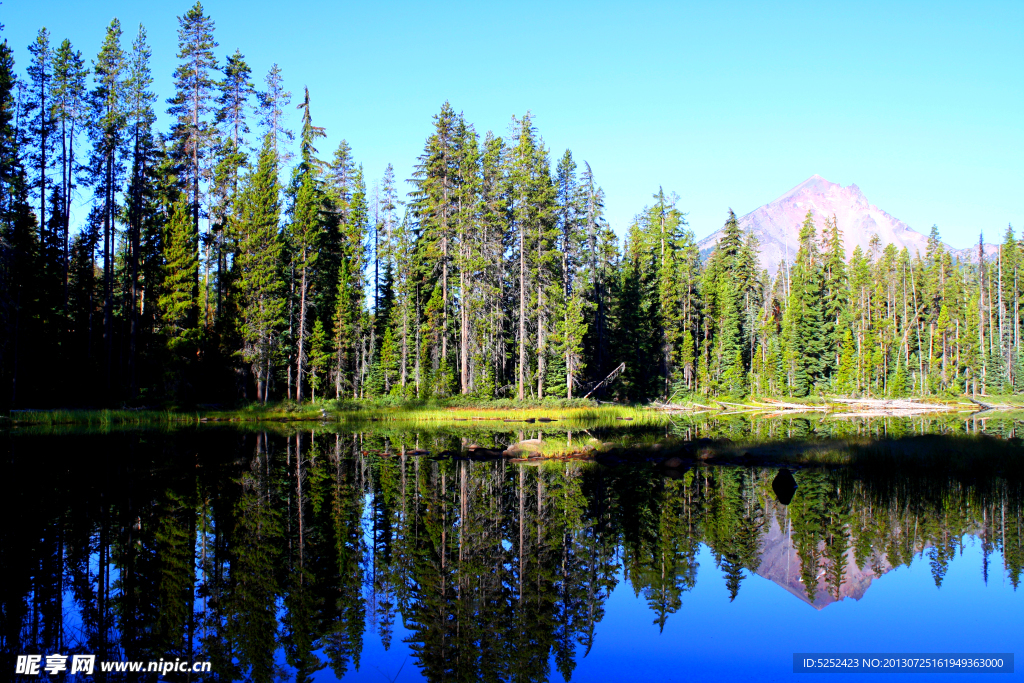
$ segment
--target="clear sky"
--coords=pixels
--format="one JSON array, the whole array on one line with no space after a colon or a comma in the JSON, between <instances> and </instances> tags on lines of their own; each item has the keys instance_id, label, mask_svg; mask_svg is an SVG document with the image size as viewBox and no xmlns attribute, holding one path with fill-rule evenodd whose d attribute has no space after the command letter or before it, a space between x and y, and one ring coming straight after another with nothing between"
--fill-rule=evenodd
<instances>
[{"instance_id":1,"label":"clear sky","mask_svg":"<svg viewBox=\"0 0 1024 683\"><path fill-rule=\"evenodd\" d=\"M260 81L272 63L278 62L297 103L304 85L311 89L314 122L328 129L320 150L326 157L344 136L372 182L393 162L398 178L408 178L441 103L447 99L483 132L507 133L510 117L531 110L555 161L568 146L578 161L588 160L607 195L607 216L619 234L659 187L676 192L698 238L720 227L730 206L740 215L772 200L816 172L832 182L859 184L869 201L923 233L937 223L945 240L958 247L968 246L982 229L992 241L1012 222L1019 232L1024 222L1024 2L741 2L667 3L535 2L282 2L210 0L203 5L215 21L220 59L239 47ZM55 44L67 37L91 59L112 16L121 19L128 45L140 21L148 28L160 103L171 94L171 74L175 64L177 19L190 5L188 0L4 0L0 15L20 71L25 67L28 43L46 25Z\"/></svg>"}]
</instances>

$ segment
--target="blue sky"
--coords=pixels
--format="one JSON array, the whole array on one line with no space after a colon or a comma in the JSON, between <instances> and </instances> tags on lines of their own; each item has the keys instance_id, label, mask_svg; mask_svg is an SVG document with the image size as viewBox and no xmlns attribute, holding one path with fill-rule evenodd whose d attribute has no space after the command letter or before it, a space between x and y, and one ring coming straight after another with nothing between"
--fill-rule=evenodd
<instances>
[{"instance_id":1,"label":"blue sky","mask_svg":"<svg viewBox=\"0 0 1024 683\"><path fill-rule=\"evenodd\" d=\"M447 99L483 132L506 134L510 117L531 110L555 160L568 146L578 161L588 160L607 195L606 214L619 234L660 186L677 193L698 238L720 227L730 206L741 215L779 196L814 173L841 184L857 183L871 202L923 233L934 223L953 246L968 246L982 229L990 240L1002 234L1008 222L1024 228L1024 2L692 3L603 3L289 2L210 0L203 5L215 21L220 58L239 47L260 80L273 62L279 63L297 102L304 86L310 87L315 123L326 127L329 138L319 146L326 156L344 136L372 182L393 162L398 178L407 178L442 102ZM55 44L65 37L92 59L108 22L117 15L130 39L140 21L146 25L154 52L155 87L162 100L170 95L176 48L177 19L190 2L107 0L3 0L0 18L21 70L27 58L26 47L42 25L48 28Z\"/></svg>"}]
</instances>

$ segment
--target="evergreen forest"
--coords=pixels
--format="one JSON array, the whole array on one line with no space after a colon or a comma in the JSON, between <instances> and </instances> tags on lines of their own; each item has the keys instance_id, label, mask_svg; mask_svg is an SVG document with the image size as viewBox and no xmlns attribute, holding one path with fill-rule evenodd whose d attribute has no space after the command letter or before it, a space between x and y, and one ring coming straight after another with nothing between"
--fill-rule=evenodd
<instances>
[{"instance_id":1,"label":"evergreen forest","mask_svg":"<svg viewBox=\"0 0 1024 683\"><path fill-rule=\"evenodd\" d=\"M373 181L347 141L327 147L328 131L316 125L316 98L307 88L293 99L276 64L260 79L240 51L220 51L213 20L198 2L180 17L173 93L155 94L146 28L128 31L114 18L95 57L41 30L25 51L0 43L0 407L19 408L367 399L385 400L597 398L633 402L723 396L946 396L1024 391L1020 308L1024 246L1009 227L996 257L956 260L933 227L924 255L874 241L848 258L836 218L807 214L795 257L772 274L759 268L757 239L744 233L731 210L724 214L724 235L711 253L701 253L677 195L657 187L620 239L603 216L603 190L582 155L548 149L529 111L513 117L506 131L481 133L448 101L436 113L410 179L399 179L390 165ZM170 118L168 130L156 129L161 106ZM297 109L301 126L294 132L285 123Z\"/></svg>"}]
</instances>

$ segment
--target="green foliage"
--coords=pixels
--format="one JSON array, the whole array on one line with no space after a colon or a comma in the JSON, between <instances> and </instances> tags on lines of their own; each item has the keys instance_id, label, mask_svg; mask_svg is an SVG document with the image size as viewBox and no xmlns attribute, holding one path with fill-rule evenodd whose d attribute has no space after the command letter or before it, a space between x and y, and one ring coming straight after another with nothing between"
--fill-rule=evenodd
<instances>
[{"instance_id":1,"label":"green foliage","mask_svg":"<svg viewBox=\"0 0 1024 683\"><path fill-rule=\"evenodd\" d=\"M235 231L239 235L240 251L235 263L241 310L240 316L243 345L242 356L251 368L257 384L257 398L266 401L273 349L285 312L283 295L284 285L279 271L282 248L279 232L279 185L277 177L277 160L271 136L266 135L255 171L246 178L239 202L238 215Z\"/></svg>"},{"instance_id":2,"label":"green foliage","mask_svg":"<svg viewBox=\"0 0 1024 683\"><path fill-rule=\"evenodd\" d=\"M198 257L198 236L187 205L182 198L174 204L174 211L165 235L163 291L158 301L168 350L174 355L182 359L194 353L199 340L197 295L199 266Z\"/></svg>"},{"instance_id":3,"label":"green foliage","mask_svg":"<svg viewBox=\"0 0 1024 683\"><path fill-rule=\"evenodd\" d=\"M310 376L311 400L316 400L317 391L325 385L326 374L331 362L331 355L327 336L322 322L318 317L314 322L312 333L310 337L308 359Z\"/></svg>"}]
</instances>

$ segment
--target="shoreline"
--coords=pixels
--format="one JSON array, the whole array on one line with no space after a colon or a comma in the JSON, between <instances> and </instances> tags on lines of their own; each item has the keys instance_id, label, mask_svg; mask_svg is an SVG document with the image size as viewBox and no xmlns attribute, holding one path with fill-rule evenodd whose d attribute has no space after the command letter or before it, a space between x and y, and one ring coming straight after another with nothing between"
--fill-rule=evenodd
<instances>
[{"instance_id":1,"label":"shoreline","mask_svg":"<svg viewBox=\"0 0 1024 683\"><path fill-rule=\"evenodd\" d=\"M592 421L613 420L625 422L658 423L668 421L674 416L693 416L722 417L740 415L769 418L786 415L816 414L834 419L878 417L912 417L958 413L980 415L1006 411L1024 411L1024 397L985 397L983 402L969 396L883 399L835 397L814 398L759 398L737 399L726 396L673 403L623 404L578 400L527 401L520 404L506 400L449 403L420 401L390 404L372 400L343 400L297 405L289 401L231 409L215 406L181 409L175 408L69 409L65 408L13 410L0 418L0 425L119 425L287 422L470 422L499 421L531 424L561 421Z\"/></svg>"}]
</instances>

